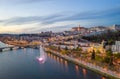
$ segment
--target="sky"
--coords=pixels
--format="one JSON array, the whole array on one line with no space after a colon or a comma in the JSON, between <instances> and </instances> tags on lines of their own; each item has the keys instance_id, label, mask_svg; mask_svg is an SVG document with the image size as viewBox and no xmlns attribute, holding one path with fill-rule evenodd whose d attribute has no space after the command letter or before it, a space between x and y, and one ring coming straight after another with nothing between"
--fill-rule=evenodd
<instances>
[{"instance_id":1,"label":"sky","mask_svg":"<svg viewBox=\"0 0 120 79\"><path fill-rule=\"evenodd\" d=\"M38 33L44 31L52 31L57 32L61 31L68 30L73 27L80 25L84 27L91 27L101 25L106 26L110 26L114 24L120 24L120 0L0 0L0 33Z\"/></svg>"}]
</instances>

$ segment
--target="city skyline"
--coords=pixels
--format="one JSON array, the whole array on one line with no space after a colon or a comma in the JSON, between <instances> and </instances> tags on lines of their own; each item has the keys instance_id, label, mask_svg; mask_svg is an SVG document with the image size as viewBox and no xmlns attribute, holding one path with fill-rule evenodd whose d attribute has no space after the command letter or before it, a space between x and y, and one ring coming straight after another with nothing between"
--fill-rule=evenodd
<instances>
[{"instance_id":1,"label":"city skyline","mask_svg":"<svg viewBox=\"0 0 120 79\"><path fill-rule=\"evenodd\" d=\"M119 19L120 17L120 1L118 0L105 0L99 0L101 1L95 0L90 0L92 1L84 0L0 0L0 17L1 15L0 22L0 33L31 33L43 31L47 31L48 29L54 31L60 31L65 30L80 24L80 25L84 26L89 27L97 25L103 25L107 26L120 23Z\"/></svg>"}]
</instances>

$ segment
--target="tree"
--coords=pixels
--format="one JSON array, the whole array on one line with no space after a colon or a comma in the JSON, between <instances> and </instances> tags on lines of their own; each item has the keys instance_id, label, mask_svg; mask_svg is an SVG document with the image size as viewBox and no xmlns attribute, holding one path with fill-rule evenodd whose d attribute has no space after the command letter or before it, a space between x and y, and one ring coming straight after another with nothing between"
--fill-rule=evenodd
<instances>
[{"instance_id":1,"label":"tree","mask_svg":"<svg viewBox=\"0 0 120 79\"><path fill-rule=\"evenodd\" d=\"M98 54L102 53L98 50L95 52Z\"/></svg>"},{"instance_id":2,"label":"tree","mask_svg":"<svg viewBox=\"0 0 120 79\"><path fill-rule=\"evenodd\" d=\"M58 50L61 50L60 46L59 45Z\"/></svg>"},{"instance_id":3,"label":"tree","mask_svg":"<svg viewBox=\"0 0 120 79\"><path fill-rule=\"evenodd\" d=\"M120 57L120 53L116 53L115 55L114 53L114 57L117 59L119 59Z\"/></svg>"},{"instance_id":4,"label":"tree","mask_svg":"<svg viewBox=\"0 0 120 79\"><path fill-rule=\"evenodd\" d=\"M70 51L68 50L63 50L60 52L64 55L69 55L70 53Z\"/></svg>"},{"instance_id":5,"label":"tree","mask_svg":"<svg viewBox=\"0 0 120 79\"><path fill-rule=\"evenodd\" d=\"M67 53L65 52L67 51L63 50L62 49L61 54L65 55Z\"/></svg>"},{"instance_id":6,"label":"tree","mask_svg":"<svg viewBox=\"0 0 120 79\"><path fill-rule=\"evenodd\" d=\"M93 50L91 55L91 59L94 60L95 60L95 51Z\"/></svg>"},{"instance_id":7,"label":"tree","mask_svg":"<svg viewBox=\"0 0 120 79\"><path fill-rule=\"evenodd\" d=\"M65 50L68 50L68 47L66 45Z\"/></svg>"},{"instance_id":8,"label":"tree","mask_svg":"<svg viewBox=\"0 0 120 79\"><path fill-rule=\"evenodd\" d=\"M111 40L108 40L108 45L110 45L114 44L114 43L113 39L109 39Z\"/></svg>"},{"instance_id":9,"label":"tree","mask_svg":"<svg viewBox=\"0 0 120 79\"><path fill-rule=\"evenodd\" d=\"M77 51L82 51L82 48L77 47L76 50Z\"/></svg>"},{"instance_id":10,"label":"tree","mask_svg":"<svg viewBox=\"0 0 120 79\"><path fill-rule=\"evenodd\" d=\"M110 48L107 52L106 50L106 56L104 60L105 62L109 64L109 66L113 65L113 54Z\"/></svg>"},{"instance_id":11,"label":"tree","mask_svg":"<svg viewBox=\"0 0 120 79\"><path fill-rule=\"evenodd\" d=\"M108 30L107 32L104 32L100 34L92 35L88 36L84 36L81 38L94 42L101 43L101 42L103 39L107 41L109 42L107 43L111 45L112 43L113 45L116 40L120 40L120 31L112 31Z\"/></svg>"}]
</instances>

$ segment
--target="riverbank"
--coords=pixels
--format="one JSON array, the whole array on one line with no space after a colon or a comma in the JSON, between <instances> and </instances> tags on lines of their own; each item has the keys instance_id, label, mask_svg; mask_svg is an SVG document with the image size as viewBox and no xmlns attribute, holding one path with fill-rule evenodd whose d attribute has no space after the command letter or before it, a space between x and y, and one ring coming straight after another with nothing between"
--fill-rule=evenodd
<instances>
[{"instance_id":1,"label":"riverbank","mask_svg":"<svg viewBox=\"0 0 120 79\"><path fill-rule=\"evenodd\" d=\"M117 74L109 70L104 69L104 68L94 65L90 63L88 63L84 61L73 58L66 55L63 55L58 52L55 51L47 48L45 48L45 51L49 51L49 52L62 58L71 62L73 62L73 63L83 67L90 70L102 75L110 79L120 79L120 74Z\"/></svg>"}]
</instances>

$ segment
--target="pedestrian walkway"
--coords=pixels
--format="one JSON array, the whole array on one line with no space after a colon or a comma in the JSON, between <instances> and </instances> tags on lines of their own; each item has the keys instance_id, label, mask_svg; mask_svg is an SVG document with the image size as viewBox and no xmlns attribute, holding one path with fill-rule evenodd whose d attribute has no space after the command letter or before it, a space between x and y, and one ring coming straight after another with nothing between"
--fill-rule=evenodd
<instances>
[{"instance_id":1,"label":"pedestrian walkway","mask_svg":"<svg viewBox=\"0 0 120 79\"><path fill-rule=\"evenodd\" d=\"M99 71L108 75L110 75L117 78L120 78L120 71L119 73L114 71L109 70L106 68L101 67L93 64L91 63L86 62L82 60L79 60L75 58L69 57L70 56L60 54L60 53L50 49L46 48L44 49L48 51L49 51L61 57L71 61L75 62L79 64L81 64L85 66L91 68L89 69L93 69Z\"/></svg>"}]
</instances>

